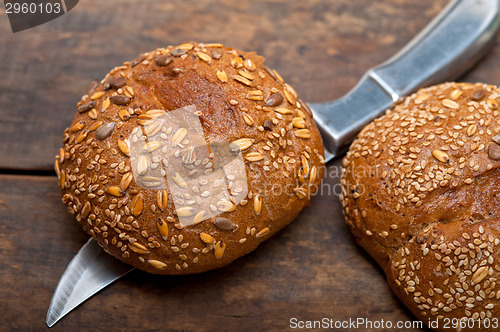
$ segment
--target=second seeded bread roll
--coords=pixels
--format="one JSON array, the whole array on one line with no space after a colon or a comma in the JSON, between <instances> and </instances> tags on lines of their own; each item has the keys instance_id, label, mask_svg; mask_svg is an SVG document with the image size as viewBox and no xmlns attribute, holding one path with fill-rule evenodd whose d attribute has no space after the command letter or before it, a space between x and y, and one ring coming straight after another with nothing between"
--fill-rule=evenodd
<instances>
[{"instance_id":1,"label":"second seeded bread roll","mask_svg":"<svg viewBox=\"0 0 500 332\"><path fill-rule=\"evenodd\" d=\"M421 90L406 99L383 116L364 128L352 145L343 162L342 193L341 198L347 223L359 244L376 260L385 271L389 285L410 310L425 323L438 319L440 325L431 327L437 330L444 330L446 318L452 328L451 319L461 320L464 324L462 331L497 330L500 313L500 117L499 109L500 89L486 84L446 83Z\"/></svg>"},{"instance_id":2,"label":"second seeded bread roll","mask_svg":"<svg viewBox=\"0 0 500 332\"><path fill-rule=\"evenodd\" d=\"M187 43L155 50L113 69L101 82L93 84L77 105L77 113L71 125L64 133L64 143L55 165L63 195L63 201L88 233L109 252L123 261L148 272L160 274L184 274L201 272L222 266L253 250L261 243L293 220L309 202L323 176L323 145L309 109L298 97L295 91L276 72L265 67L261 56L214 44Z\"/></svg>"}]
</instances>

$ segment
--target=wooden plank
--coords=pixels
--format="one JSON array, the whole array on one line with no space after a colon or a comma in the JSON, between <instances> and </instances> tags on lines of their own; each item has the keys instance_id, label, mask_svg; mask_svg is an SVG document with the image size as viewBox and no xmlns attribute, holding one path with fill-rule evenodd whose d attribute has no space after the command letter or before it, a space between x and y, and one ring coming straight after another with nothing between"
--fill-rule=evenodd
<instances>
[{"instance_id":1,"label":"wooden plank","mask_svg":"<svg viewBox=\"0 0 500 332\"><path fill-rule=\"evenodd\" d=\"M354 243L344 223L338 200L334 193L338 188L338 179L334 175L326 181L323 194L291 224L252 253L221 269L197 275L172 277L151 275L136 270L95 296L54 326L53 331L72 331L76 329L122 330L169 329L190 331L201 330L283 330L289 328L292 317L302 320L319 320L325 317L337 320L364 318L372 320L408 321L413 319L389 290L383 274ZM44 328L46 312L53 292L61 275L72 257L85 242L87 237L76 222L66 212L65 206L61 203L56 177L41 177L0 175L0 297L0 326L7 330L38 330ZM339 162L329 167L330 175L339 174Z\"/></svg>"},{"instance_id":2,"label":"wooden plank","mask_svg":"<svg viewBox=\"0 0 500 332\"><path fill-rule=\"evenodd\" d=\"M339 97L350 89L366 69L384 60L397 51L441 9L446 0L430 1L386 0L382 2L365 0L265 1L132 1L95 1L82 1L68 14L48 24L13 35L4 18L0 24L0 169L29 170L51 170L53 157L59 148L61 133L73 117L74 105L91 80L102 77L111 67L144 51L187 40L216 41L247 50L255 50L266 56L268 65L275 68L292 84L305 100L317 102ZM405 321L414 319L388 289L382 273L365 253L355 245L344 223L337 197L331 192L322 195L291 225L249 255L222 269L198 275L179 277L158 277L137 271L104 290L56 325L55 330L92 329L107 330L143 329L212 330L282 330L288 328L290 318L317 320L327 317L340 321L363 317L370 320ZM55 178L0 175L0 326L7 330L43 329L50 299L60 277L70 260L87 238L62 205ZM469 81L482 81L495 84L500 76L500 48L497 43L491 54L463 79ZM326 185L338 189L339 161L331 166Z\"/></svg>"},{"instance_id":3,"label":"wooden plank","mask_svg":"<svg viewBox=\"0 0 500 332\"><path fill-rule=\"evenodd\" d=\"M115 65L134 58L139 53L169 44L174 44L189 40L219 41L237 48L257 51L266 56L268 65L277 69L296 89L304 100L316 102L326 101L340 96L349 90L366 70L391 56L416 34L442 7L447 0L424 0L420 1L398 0L373 1L369 0L261 1L240 0L236 1L137 1L133 0L111 1L95 1L81 1L72 11L56 20L29 30L12 35L5 16L0 25L0 169L51 170L54 156L61 145L61 134L74 115L74 106L92 80L101 78ZM481 73L475 73L474 79L490 81L499 76L500 62L491 57L486 69L483 65Z\"/></svg>"}]
</instances>

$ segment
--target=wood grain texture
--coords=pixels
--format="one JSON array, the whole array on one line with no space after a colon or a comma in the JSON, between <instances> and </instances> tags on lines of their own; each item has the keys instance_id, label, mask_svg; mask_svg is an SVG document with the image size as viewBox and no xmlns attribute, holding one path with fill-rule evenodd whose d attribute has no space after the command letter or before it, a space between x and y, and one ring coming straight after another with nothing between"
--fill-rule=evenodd
<instances>
[{"instance_id":1,"label":"wood grain texture","mask_svg":"<svg viewBox=\"0 0 500 332\"><path fill-rule=\"evenodd\" d=\"M442 7L447 1L371 0L253 1L246 0L150 1L108 1L86 0L60 19L27 31L11 34L5 14L0 13L0 170L52 171L53 157L61 145L61 134L74 115L75 105L91 80L101 78L115 65L135 57L138 53L188 40L217 41L246 50L255 50L266 57L268 65L278 70L296 89L304 100L319 102L339 97L348 91L366 70L391 56L412 38ZM312 206L304 211L297 220L251 254L222 269L202 274L183 277L159 277L136 271L101 292L56 325L53 330L116 330L143 329L196 331L201 330L282 330L288 328L291 316L308 321L327 317L339 320L360 317L376 320L405 321L414 319L388 289L383 274L354 242L345 226L337 196L339 161L329 166L330 174L324 185L333 189L315 198ZM55 177L0 175L0 329L39 330L45 328L45 317L51 297L59 279L70 260L87 238L62 205ZM500 49L498 42L491 54L462 79L496 84L500 75Z\"/></svg>"},{"instance_id":2,"label":"wood grain texture","mask_svg":"<svg viewBox=\"0 0 500 332\"><path fill-rule=\"evenodd\" d=\"M154 276L136 270L104 290L55 325L54 331L81 330L95 328L99 330L169 329L189 331L210 330L282 330L288 328L290 318L309 319L321 319L325 317L342 320L358 317L396 321L413 319L400 304L386 285L383 274L355 244L343 222L340 206L334 192L338 189L336 176L326 180L323 196L317 196L312 205L303 212L296 221L265 243L252 253L221 269L202 274L180 277ZM45 316L55 287L71 258L85 242L87 237L67 213L60 199L56 179L50 176L44 177L1 175L0 180L0 286L0 327L9 330L42 329L45 325ZM338 174L339 162L329 167L330 174Z\"/></svg>"},{"instance_id":3,"label":"wood grain texture","mask_svg":"<svg viewBox=\"0 0 500 332\"><path fill-rule=\"evenodd\" d=\"M196 1L172 0L137 1L133 0L111 1L81 1L76 8L60 18L38 27L12 35L5 15L0 15L0 92L0 116L2 123L0 134L0 156L0 169L51 170L54 156L61 145L61 133L74 116L75 105L93 79L102 79L111 68L144 52L166 45L192 40L208 42L216 41L245 50L254 50L267 57L267 64L278 70L285 79L294 86L304 100L315 102L325 101L339 97L349 90L367 69L387 59L411 39L441 8L446 0L413 2L406 0L371 1L325 0L299 1L278 0L270 1L229 0L219 1L200 0ZM494 65L489 67L489 74L500 67Z\"/></svg>"}]
</instances>

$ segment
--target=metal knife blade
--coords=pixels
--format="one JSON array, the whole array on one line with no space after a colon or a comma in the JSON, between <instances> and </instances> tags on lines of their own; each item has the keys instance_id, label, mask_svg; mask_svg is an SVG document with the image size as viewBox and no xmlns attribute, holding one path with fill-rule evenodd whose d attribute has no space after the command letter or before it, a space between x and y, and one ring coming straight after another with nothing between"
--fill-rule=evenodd
<instances>
[{"instance_id":1,"label":"metal knife blade","mask_svg":"<svg viewBox=\"0 0 500 332\"><path fill-rule=\"evenodd\" d=\"M108 254L98 245L96 241L90 238L71 261L65 271L60 280L52 298L46 318L46 323L50 328L59 320L68 313L93 295L105 287L134 269L130 265L123 263L114 257Z\"/></svg>"},{"instance_id":2,"label":"metal knife blade","mask_svg":"<svg viewBox=\"0 0 500 332\"><path fill-rule=\"evenodd\" d=\"M500 0L456 0L450 2L436 18L403 49L386 62L368 71L353 90L340 99L322 104L310 104L316 122L321 131L325 146L325 160L328 161L339 156L362 127L378 116L399 99L411 93L421 86L459 77L482 57L492 44L499 27L499 10ZM50 327L69 312L97 292L129 272L132 268L104 252L94 240L90 239L82 248L69 264L61 279L53 296L47 315L46 323Z\"/></svg>"},{"instance_id":3,"label":"metal knife blade","mask_svg":"<svg viewBox=\"0 0 500 332\"><path fill-rule=\"evenodd\" d=\"M474 65L492 46L499 29L500 16L499 12L500 0L456 0L451 2L415 37L401 50L387 61L369 70L352 90L342 98L326 103L309 105L314 114L314 118L322 134L325 147L334 156L339 156L344 152L357 133L366 125L381 114L394 103L422 87L449 80L455 80Z\"/></svg>"}]
</instances>

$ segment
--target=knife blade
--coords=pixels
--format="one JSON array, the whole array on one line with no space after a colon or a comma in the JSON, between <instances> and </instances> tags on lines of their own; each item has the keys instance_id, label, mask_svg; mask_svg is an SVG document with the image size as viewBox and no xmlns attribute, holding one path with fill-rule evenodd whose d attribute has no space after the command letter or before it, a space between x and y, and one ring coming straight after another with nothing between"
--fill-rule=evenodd
<instances>
[{"instance_id":1,"label":"knife blade","mask_svg":"<svg viewBox=\"0 0 500 332\"><path fill-rule=\"evenodd\" d=\"M309 105L314 115L314 119L321 132L325 147L334 157L342 154L361 129L401 99L422 87L449 80L455 80L474 65L493 45L499 26L499 10L500 2L496 0L457 0L451 2L416 36L401 50L385 62L368 70L355 87L342 98L329 102Z\"/></svg>"},{"instance_id":2,"label":"knife blade","mask_svg":"<svg viewBox=\"0 0 500 332\"><path fill-rule=\"evenodd\" d=\"M418 35L399 52L387 61L369 70L352 90L342 98L321 104L309 104L324 141L326 162L341 155L358 131L403 97L423 86L457 78L476 63L488 50L492 45L499 28L499 14L500 0L456 0L450 2ZM50 327L72 310L96 293L134 269L105 253L93 239L89 239L70 263L60 280L50 304L45 323Z\"/></svg>"},{"instance_id":3,"label":"knife blade","mask_svg":"<svg viewBox=\"0 0 500 332\"><path fill-rule=\"evenodd\" d=\"M51 301L46 318L46 323L50 328L59 320L76 307L108 285L135 269L129 265L122 262L107 253L98 245L96 241L90 238L71 261L61 278L57 286Z\"/></svg>"}]
</instances>

